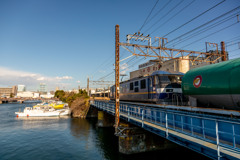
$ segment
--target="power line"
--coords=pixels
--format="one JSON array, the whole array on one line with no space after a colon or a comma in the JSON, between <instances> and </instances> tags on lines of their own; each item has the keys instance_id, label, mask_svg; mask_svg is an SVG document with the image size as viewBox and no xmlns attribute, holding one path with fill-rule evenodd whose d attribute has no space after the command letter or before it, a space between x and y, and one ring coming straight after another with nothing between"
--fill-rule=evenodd
<instances>
[{"instance_id":1,"label":"power line","mask_svg":"<svg viewBox=\"0 0 240 160\"><path fill-rule=\"evenodd\" d=\"M151 34L158 30L158 29L162 27L172 19L178 15L188 7L192 4L194 4L192 3L196 0L194 0L192 1L184 7L181 9L175 14L171 17L169 18L164 22L160 25L154 30L149 34Z\"/></svg>"},{"instance_id":2,"label":"power line","mask_svg":"<svg viewBox=\"0 0 240 160\"><path fill-rule=\"evenodd\" d=\"M198 36L198 35L210 30L211 29L215 27L219 26L219 24L222 24L232 19L233 18L235 18L235 14L233 15L232 15L220 21L215 23L200 30L184 38L182 38L183 37L188 34L191 32L189 32L187 33L182 35L182 36L180 40L179 41L174 43L173 45L172 43L173 46L178 45L183 42L185 42L185 41L190 39L196 36ZM172 42L178 38L180 38L180 37L178 37L168 43L167 45ZM198 27L197 27L198 29L200 28ZM193 29L196 30L196 29L197 28Z\"/></svg>"},{"instance_id":3,"label":"power line","mask_svg":"<svg viewBox=\"0 0 240 160\"><path fill-rule=\"evenodd\" d=\"M229 47L235 45L240 43L240 42L236 42L236 43L231 44L226 47Z\"/></svg>"},{"instance_id":4,"label":"power line","mask_svg":"<svg viewBox=\"0 0 240 160\"><path fill-rule=\"evenodd\" d=\"M173 9L175 9L185 0L183 0L181 1L174 6L173 8L169 9L170 10L159 19L158 18L157 22L155 22L152 26L148 28L145 32L149 30L154 26L160 21L173 11L175 10Z\"/></svg>"},{"instance_id":5,"label":"power line","mask_svg":"<svg viewBox=\"0 0 240 160\"><path fill-rule=\"evenodd\" d=\"M223 28L212 33L207 35L207 36L201 38L189 44L184 46L185 47L182 47L180 48L184 48L197 42L201 40L210 36L212 36L212 35L224 30L229 28L237 24L239 22L236 22L232 24Z\"/></svg>"},{"instance_id":6,"label":"power line","mask_svg":"<svg viewBox=\"0 0 240 160\"><path fill-rule=\"evenodd\" d=\"M227 40L228 41L229 41L240 38L240 34L239 36L237 36Z\"/></svg>"},{"instance_id":7,"label":"power line","mask_svg":"<svg viewBox=\"0 0 240 160\"><path fill-rule=\"evenodd\" d=\"M210 8L203 12L198 15L187 22L178 27L165 35L162 37L165 37L170 34L181 28L189 23L203 15L209 11L213 9L222 3L226 1L227 0L224 0L219 3ZM156 41L153 43L152 43L153 45ZM151 35L153 33L152 31Z\"/></svg>"},{"instance_id":8,"label":"power line","mask_svg":"<svg viewBox=\"0 0 240 160\"><path fill-rule=\"evenodd\" d=\"M157 0L155 4L151 10L149 14L145 20L142 26L140 27L139 32L140 32L142 28L143 28L151 14L159 1L160 0Z\"/></svg>"},{"instance_id":9,"label":"power line","mask_svg":"<svg viewBox=\"0 0 240 160\"><path fill-rule=\"evenodd\" d=\"M168 2L162 7L157 11L158 12L154 14L150 20L148 20L148 22L146 23L148 23L162 11L166 8L167 8L167 7L171 2L173 0L168 0Z\"/></svg>"},{"instance_id":10,"label":"power line","mask_svg":"<svg viewBox=\"0 0 240 160\"><path fill-rule=\"evenodd\" d=\"M228 41L224 44L229 44L240 40L240 37L236 39L231 41Z\"/></svg>"},{"instance_id":11,"label":"power line","mask_svg":"<svg viewBox=\"0 0 240 160\"><path fill-rule=\"evenodd\" d=\"M227 52L234 52L238 50L240 50L240 48L237 49L229 51Z\"/></svg>"},{"instance_id":12,"label":"power line","mask_svg":"<svg viewBox=\"0 0 240 160\"><path fill-rule=\"evenodd\" d=\"M180 38L182 38L182 37L187 35L205 26L223 17L239 9L240 7L240 6L239 6L235 8L217 17L199 26L193 29L192 30L185 33L179 36L168 42L168 44L169 44L174 41ZM228 17L234 16L232 15Z\"/></svg>"},{"instance_id":13,"label":"power line","mask_svg":"<svg viewBox=\"0 0 240 160\"><path fill-rule=\"evenodd\" d=\"M227 0L224 0L219 3L208 9L195 17L185 23L181 25L175 29L171 31L165 35L163 37L169 36L168 35L173 33L174 32L178 30L184 26L188 24L196 19L200 17L211 10L215 8L219 5L226 1Z\"/></svg>"}]
</instances>

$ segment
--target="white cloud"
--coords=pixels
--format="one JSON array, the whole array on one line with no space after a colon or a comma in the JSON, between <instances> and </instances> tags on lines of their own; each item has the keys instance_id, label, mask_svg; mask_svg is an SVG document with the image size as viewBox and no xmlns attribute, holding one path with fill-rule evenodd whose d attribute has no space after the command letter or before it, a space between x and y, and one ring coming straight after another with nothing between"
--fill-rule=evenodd
<instances>
[{"instance_id":1,"label":"white cloud","mask_svg":"<svg viewBox=\"0 0 240 160\"><path fill-rule=\"evenodd\" d=\"M15 70L3 67L0 66L0 87L4 87L11 86L15 85L22 84L26 85L27 89L30 90L35 90L35 92L38 88L40 83L46 83L48 87L48 90L54 90L57 85L57 83L61 83L61 81L65 80L69 80L74 79L70 76L56 77L51 77L36 73L27 72L23 71Z\"/></svg>"},{"instance_id":2,"label":"white cloud","mask_svg":"<svg viewBox=\"0 0 240 160\"><path fill-rule=\"evenodd\" d=\"M80 83L79 79L78 81L75 82Z\"/></svg>"},{"instance_id":3,"label":"white cloud","mask_svg":"<svg viewBox=\"0 0 240 160\"><path fill-rule=\"evenodd\" d=\"M74 79L70 76L64 76L62 77L56 77L56 79L61 80L67 80Z\"/></svg>"},{"instance_id":4,"label":"white cloud","mask_svg":"<svg viewBox=\"0 0 240 160\"><path fill-rule=\"evenodd\" d=\"M38 81L42 81L45 80L45 77L41 77L37 78Z\"/></svg>"}]
</instances>

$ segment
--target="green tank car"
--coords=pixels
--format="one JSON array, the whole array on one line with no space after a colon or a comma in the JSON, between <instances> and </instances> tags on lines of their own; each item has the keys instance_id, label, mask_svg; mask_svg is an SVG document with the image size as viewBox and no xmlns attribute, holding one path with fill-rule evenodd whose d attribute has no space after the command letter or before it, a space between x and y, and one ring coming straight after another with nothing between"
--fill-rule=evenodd
<instances>
[{"instance_id":1,"label":"green tank car","mask_svg":"<svg viewBox=\"0 0 240 160\"><path fill-rule=\"evenodd\" d=\"M187 72L184 76L182 80L182 88L183 94L196 98L198 103L204 105L212 107L214 106L228 109L240 109L240 58L235 59L215 64L205 66L198 68L193 69Z\"/></svg>"}]
</instances>

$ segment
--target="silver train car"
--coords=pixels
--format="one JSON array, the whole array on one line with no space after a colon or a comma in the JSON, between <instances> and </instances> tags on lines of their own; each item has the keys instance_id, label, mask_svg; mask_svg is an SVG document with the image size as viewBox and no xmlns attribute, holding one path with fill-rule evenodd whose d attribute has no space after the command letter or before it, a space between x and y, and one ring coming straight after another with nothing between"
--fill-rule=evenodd
<instances>
[{"instance_id":1,"label":"silver train car","mask_svg":"<svg viewBox=\"0 0 240 160\"><path fill-rule=\"evenodd\" d=\"M175 104L179 102L183 101L182 96L181 81L184 74L182 73L172 73L165 71L156 71L152 74L148 76L136 78L126 81L120 83L120 100L123 101L145 102L155 103L160 104ZM115 86L110 87L110 99L113 100L115 99Z\"/></svg>"}]
</instances>

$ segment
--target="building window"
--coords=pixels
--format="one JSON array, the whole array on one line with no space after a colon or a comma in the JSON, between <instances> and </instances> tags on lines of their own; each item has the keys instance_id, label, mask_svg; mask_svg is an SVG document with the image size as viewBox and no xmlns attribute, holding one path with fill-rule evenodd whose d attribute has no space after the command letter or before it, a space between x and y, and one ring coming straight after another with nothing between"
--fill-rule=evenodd
<instances>
[{"instance_id":1,"label":"building window","mask_svg":"<svg viewBox=\"0 0 240 160\"><path fill-rule=\"evenodd\" d=\"M130 90L133 90L133 83L134 82L130 83Z\"/></svg>"},{"instance_id":2,"label":"building window","mask_svg":"<svg viewBox=\"0 0 240 160\"><path fill-rule=\"evenodd\" d=\"M141 89L145 89L146 87L146 80L144 79L140 81L141 87Z\"/></svg>"}]
</instances>

